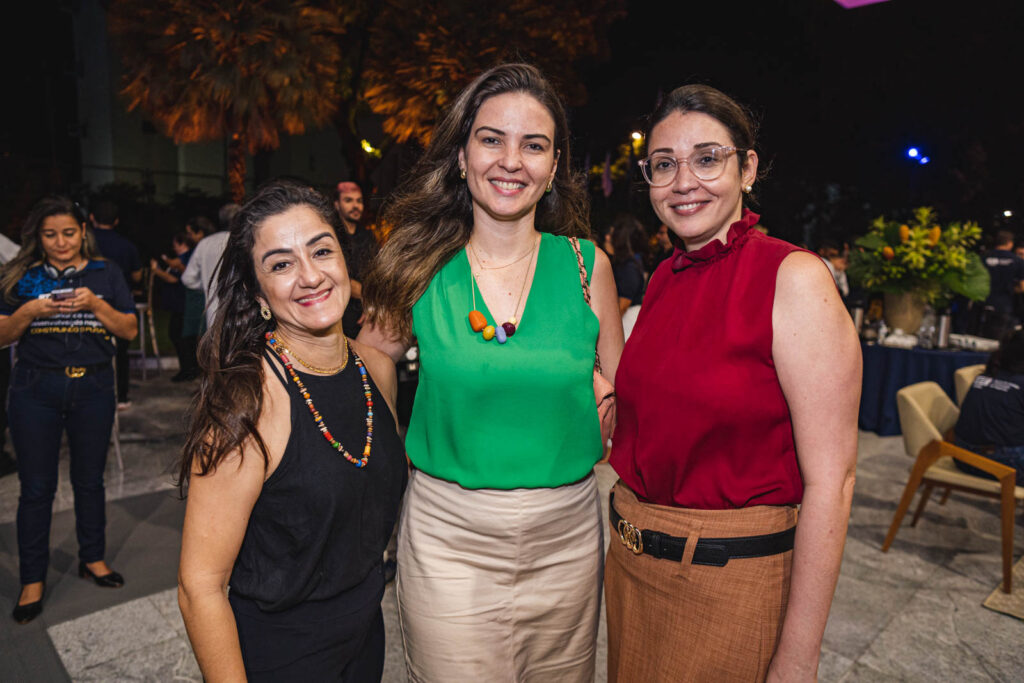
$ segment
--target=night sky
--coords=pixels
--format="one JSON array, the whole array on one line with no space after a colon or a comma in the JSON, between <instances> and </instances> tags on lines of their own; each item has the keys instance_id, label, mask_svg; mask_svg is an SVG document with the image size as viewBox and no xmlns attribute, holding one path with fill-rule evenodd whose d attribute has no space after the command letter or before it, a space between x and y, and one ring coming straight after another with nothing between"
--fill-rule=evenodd
<instances>
[{"instance_id":1,"label":"night sky","mask_svg":"<svg viewBox=\"0 0 1024 683\"><path fill-rule=\"evenodd\" d=\"M571 112L577 164L588 154L595 164L639 127L660 93L693 81L716 86L752 108L761 122L760 154L771 170L757 189L765 224L787 239L802 241L824 233L862 233L870 216L928 203L939 208L943 220L974 218L990 231L1005 224L1024 235L1024 173L1018 160L1024 147L1024 95L1020 94L1024 44L1024 2L983 0L955 3L936 0L894 0L847 11L830 0L795 0L628 2L628 15L611 28L609 60L582 68L590 100ZM5 195L31 193L31 187L44 188L51 159L72 168L78 153L75 139L66 133L76 120L69 0L43 0L20 8L21 18L6 23L3 59L7 98L0 138L3 159L31 158L32 170L5 164ZM642 215L647 204L642 187L629 192L622 183L609 203L595 202L595 221L605 220L611 210L626 207ZM914 144L932 159L926 167L910 161L903 153ZM24 183L10 173L40 172L40 182ZM1008 222L1001 214L1006 208L1016 213Z\"/></svg>"},{"instance_id":2,"label":"night sky","mask_svg":"<svg viewBox=\"0 0 1024 683\"><path fill-rule=\"evenodd\" d=\"M830 0L775 0L760 2L629 2L629 15L612 29L610 62L591 69L587 76L591 101L574 112L573 125L579 153L598 161L635 128L643 128L642 117L652 109L658 94L692 81L716 86L750 107L761 119L760 155L772 168L759 193L766 224L775 224L792 238L794 228L784 229L778 221L796 222L808 201L821 205L827 184L834 184L851 209L837 211L841 230L863 232L862 217L924 203L938 205L944 219L974 218L991 230L1005 208L1024 213L1024 173L1018 159L1024 147L1024 120L1021 69L1024 64L1024 11L1020 2L984 0L954 3L937 0L894 0L847 11ZM932 159L926 167L910 161L903 152L914 144ZM1022 231L1017 216L1011 226Z\"/></svg>"}]
</instances>

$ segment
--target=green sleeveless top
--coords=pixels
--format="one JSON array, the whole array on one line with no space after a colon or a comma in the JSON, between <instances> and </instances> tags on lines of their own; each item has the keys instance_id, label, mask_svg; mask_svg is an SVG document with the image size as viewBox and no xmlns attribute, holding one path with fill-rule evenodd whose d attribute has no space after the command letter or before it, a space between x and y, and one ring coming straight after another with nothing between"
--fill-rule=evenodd
<instances>
[{"instance_id":1,"label":"green sleeveless top","mask_svg":"<svg viewBox=\"0 0 1024 683\"><path fill-rule=\"evenodd\" d=\"M542 233L533 282L516 332L504 345L473 332L468 321L474 285L466 252L462 250L440 269L412 310L413 330L419 344L421 371L405 447L413 464L427 474L471 488L504 489L554 487L578 481L587 475L603 453L592 379L599 320L583 299L575 253L567 238ZM592 272L595 250L593 242L580 240L588 275ZM476 290L477 307L492 325L496 324L480 293Z\"/></svg>"}]
</instances>

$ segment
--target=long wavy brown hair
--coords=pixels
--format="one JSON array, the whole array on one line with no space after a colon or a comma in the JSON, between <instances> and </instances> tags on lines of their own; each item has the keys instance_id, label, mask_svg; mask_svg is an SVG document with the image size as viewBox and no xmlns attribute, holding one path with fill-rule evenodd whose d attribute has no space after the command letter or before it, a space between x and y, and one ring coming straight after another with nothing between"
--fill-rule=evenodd
<instances>
[{"instance_id":1,"label":"long wavy brown hair","mask_svg":"<svg viewBox=\"0 0 1024 683\"><path fill-rule=\"evenodd\" d=\"M397 339L411 339L411 310L437 272L468 242L472 228L472 200L466 182L460 178L458 154L468 143L473 121L482 103L491 97L508 93L528 93L547 109L555 123L555 146L559 160L550 193L545 194L536 206L535 223L537 230L560 235L583 237L589 236L589 208L582 174L573 171L567 118L558 94L538 69L526 64L503 64L484 72L461 92L436 126L428 146L403 185L390 200L383 213L383 222L393 228L390 237L374 261L363 282L363 300L368 322L382 328Z\"/></svg>"},{"instance_id":2,"label":"long wavy brown hair","mask_svg":"<svg viewBox=\"0 0 1024 683\"><path fill-rule=\"evenodd\" d=\"M305 206L313 210L338 234L338 217L328 199L312 188L293 180L276 180L263 185L252 198L245 203L232 221L228 240L216 272L216 295L220 305L213 323L199 345L198 360L202 371L200 388L190 413L187 435L180 462L178 483L183 493L191 474L205 475L212 471L227 457L251 440L268 466L269 458L265 443L257 428L263 404L263 378L262 351L265 344L265 333L275 327L275 321L263 320L256 297L261 293L257 280L253 252L256 232L267 219L285 212L294 206Z\"/></svg>"},{"instance_id":3,"label":"long wavy brown hair","mask_svg":"<svg viewBox=\"0 0 1024 683\"><path fill-rule=\"evenodd\" d=\"M46 256L43 250L39 234L45 220L51 216L68 215L81 225L86 224L83 212L71 199L63 196L48 196L40 200L32 207L21 229L21 247L17 255L3 267L0 277L0 292L7 303L14 305L19 303L14 291L18 282L29 269L44 262ZM81 247L81 257L91 260L104 260L100 256L91 230L86 228Z\"/></svg>"}]
</instances>

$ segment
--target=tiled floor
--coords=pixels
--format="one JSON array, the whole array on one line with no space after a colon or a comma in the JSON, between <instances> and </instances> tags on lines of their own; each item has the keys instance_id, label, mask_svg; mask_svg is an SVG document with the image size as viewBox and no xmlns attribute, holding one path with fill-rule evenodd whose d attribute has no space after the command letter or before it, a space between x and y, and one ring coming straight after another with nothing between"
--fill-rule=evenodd
<instances>
[{"instance_id":1,"label":"tiled floor","mask_svg":"<svg viewBox=\"0 0 1024 683\"><path fill-rule=\"evenodd\" d=\"M7 617L17 590L17 561L13 520L17 497L17 477L0 478L0 611L0 681L201 681L177 610L174 586L183 506L172 489L171 474L184 429L182 417L193 387L171 384L166 376L134 383L133 408L122 415L123 472L112 455L108 467L108 561L126 576L127 585L121 590L103 590L74 576L76 546L65 462L52 533L53 550L44 615L31 624L18 627ZM888 555L879 551L910 465L899 438L861 434L858 479L843 568L825 638L820 671L821 681L1016 681L1024 679L1024 622L987 610L980 604L1000 579L999 528L996 503L954 495L944 507L932 502L916 529L905 525ZM406 681L393 590L387 590L384 603L388 648L384 681ZM604 465L596 469L603 489L610 487L615 475ZM604 681L604 629L601 625L598 681ZM1018 556L1024 540L1024 529L1017 527Z\"/></svg>"}]
</instances>

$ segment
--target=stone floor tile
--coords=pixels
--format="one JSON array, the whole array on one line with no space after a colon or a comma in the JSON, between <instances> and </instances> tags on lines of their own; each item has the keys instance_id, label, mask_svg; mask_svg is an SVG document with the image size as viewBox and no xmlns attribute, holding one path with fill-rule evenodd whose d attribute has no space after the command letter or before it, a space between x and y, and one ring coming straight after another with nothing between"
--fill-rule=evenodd
<instances>
[{"instance_id":1,"label":"stone floor tile","mask_svg":"<svg viewBox=\"0 0 1024 683\"><path fill-rule=\"evenodd\" d=\"M178 593L177 588L150 595L148 599L151 601L158 611L178 634L187 638L187 634L178 603Z\"/></svg>"},{"instance_id":2,"label":"stone floor tile","mask_svg":"<svg viewBox=\"0 0 1024 683\"><path fill-rule=\"evenodd\" d=\"M824 647L819 660L818 680L822 683L834 683L842 679L844 675L850 671L854 666L854 661L830 650Z\"/></svg>"},{"instance_id":3,"label":"stone floor tile","mask_svg":"<svg viewBox=\"0 0 1024 683\"><path fill-rule=\"evenodd\" d=\"M118 658L131 652L143 650L172 639L181 639L149 599L141 598L50 627L48 633L69 674L73 678L87 669Z\"/></svg>"},{"instance_id":4,"label":"stone floor tile","mask_svg":"<svg viewBox=\"0 0 1024 683\"><path fill-rule=\"evenodd\" d=\"M894 616L911 600L918 589L917 585L874 581L869 577L860 578L843 573L840 577L824 635L823 644L829 651L855 661L862 655L888 626Z\"/></svg>"},{"instance_id":5,"label":"stone floor tile","mask_svg":"<svg viewBox=\"0 0 1024 683\"><path fill-rule=\"evenodd\" d=\"M995 665L985 651L978 649L978 639L985 639L985 629L977 630L984 622L997 622L1000 615L994 613L988 618L978 606L988 592L980 590L963 592L927 589L921 590L899 611L858 662L897 680L926 681L956 681L960 682L1001 680L1002 665ZM1024 624L1015 642L1024 634Z\"/></svg>"},{"instance_id":6,"label":"stone floor tile","mask_svg":"<svg viewBox=\"0 0 1024 683\"><path fill-rule=\"evenodd\" d=\"M895 678L891 675L881 672L865 664L858 662L839 680L839 683L892 683L896 680L901 680ZM928 679L932 683L936 682Z\"/></svg>"},{"instance_id":7,"label":"stone floor tile","mask_svg":"<svg viewBox=\"0 0 1024 683\"><path fill-rule=\"evenodd\" d=\"M127 653L110 660L75 673L72 680L77 681L168 683L201 683L203 679L188 642L180 638L175 638Z\"/></svg>"}]
</instances>

